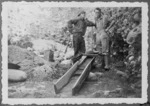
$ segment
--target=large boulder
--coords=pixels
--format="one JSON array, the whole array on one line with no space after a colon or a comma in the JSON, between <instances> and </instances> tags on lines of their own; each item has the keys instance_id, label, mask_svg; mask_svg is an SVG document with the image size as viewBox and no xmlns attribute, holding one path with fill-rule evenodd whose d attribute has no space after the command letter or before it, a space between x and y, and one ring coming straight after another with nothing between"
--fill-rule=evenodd
<instances>
[{"instance_id":1,"label":"large boulder","mask_svg":"<svg viewBox=\"0 0 150 106\"><path fill-rule=\"evenodd\" d=\"M25 81L27 78L27 74L21 70L9 69L8 70L8 80L11 81L17 82L21 81Z\"/></svg>"}]
</instances>

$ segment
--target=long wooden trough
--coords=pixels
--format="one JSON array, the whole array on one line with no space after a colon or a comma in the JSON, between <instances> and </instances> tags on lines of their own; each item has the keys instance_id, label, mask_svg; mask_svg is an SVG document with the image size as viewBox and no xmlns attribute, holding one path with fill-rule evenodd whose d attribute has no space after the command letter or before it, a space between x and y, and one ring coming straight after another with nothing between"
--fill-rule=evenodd
<instances>
[{"instance_id":1,"label":"long wooden trough","mask_svg":"<svg viewBox=\"0 0 150 106\"><path fill-rule=\"evenodd\" d=\"M70 81L72 76L73 77L74 75L78 75L78 77L73 86L73 87L70 88L72 92L72 95L75 95L80 89L83 83L87 77L91 69L92 64L95 57L92 57L82 56L82 59L81 59L74 64L60 79L59 78L55 84L54 82L54 86L55 92L56 94L60 93L61 89L63 89Z\"/></svg>"},{"instance_id":2,"label":"long wooden trough","mask_svg":"<svg viewBox=\"0 0 150 106\"><path fill-rule=\"evenodd\" d=\"M80 60L82 61L77 61L64 75L59 79L58 80L54 85L55 92L56 94L59 93L59 92L69 81L71 77L77 69L80 64L82 64L87 57L85 56Z\"/></svg>"}]
</instances>

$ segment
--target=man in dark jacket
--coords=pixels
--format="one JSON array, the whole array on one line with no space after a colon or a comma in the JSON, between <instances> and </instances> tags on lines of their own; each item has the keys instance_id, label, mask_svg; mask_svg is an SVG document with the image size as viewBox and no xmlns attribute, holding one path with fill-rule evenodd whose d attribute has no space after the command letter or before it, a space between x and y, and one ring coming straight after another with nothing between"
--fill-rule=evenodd
<instances>
[{"instance_id":1,"label":"man in dark jacket","mask_svg":"<svg viewBox=\"0 0 150 106\"><path fill-rule=\"evenodd\" d=\"M78 15L78 18L76 19L71 20L68 22L68 26L69 32L73 34L73 40L74 56L72 60L73 62L74 63L82 57L82 53L85 53L86 49L85 51L85 44L84 37L86 30L86 29L89 25L89 27L95 26L95 24L85 18L86 17L86 13L85 11L81 11Z\"/></svg>"}]
</instances>

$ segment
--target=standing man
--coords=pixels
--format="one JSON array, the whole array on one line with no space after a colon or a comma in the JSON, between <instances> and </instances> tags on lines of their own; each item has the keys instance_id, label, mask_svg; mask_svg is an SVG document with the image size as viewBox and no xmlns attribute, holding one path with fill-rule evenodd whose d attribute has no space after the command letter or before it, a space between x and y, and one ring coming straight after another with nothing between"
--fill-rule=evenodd
<instances>
[{"instance_id":1,"label":"standing man","mask_svg":"<svg viewBox=\"0 0 150 106\"><path fill-rule=\"evenodd\" d=\"M69 32L73 34L73 40L74 56L72 60L73 62L74 63L82 57L82 53L85 53L86 49L85 51L85 44L84 37L86 30L86 29L89 25L89 27L95 26L95 24L91 22L87 19L84 17L86 17L86 13L85 11L81 11L78 15L78 18L76 19L71 20L68 22L68 26Z\"/></svg>"},{"instance_id":2,"label":"standing man","mask_svg":"<svg viewBox=\"0 0 150 106\"><path fill-rule=\"evenodd\" d=\"M105 31L105 30L107 26L108 21L107 16L102 13L100 8L96 8L94 11L95 12L95 16L96 30L96 49L99 53L103 54L102 55L103 60L102 58L103 63L102 61L102 66L105 70L109 70L109 44L110 40L108 35Z\"/></svg>"}]
</instances>

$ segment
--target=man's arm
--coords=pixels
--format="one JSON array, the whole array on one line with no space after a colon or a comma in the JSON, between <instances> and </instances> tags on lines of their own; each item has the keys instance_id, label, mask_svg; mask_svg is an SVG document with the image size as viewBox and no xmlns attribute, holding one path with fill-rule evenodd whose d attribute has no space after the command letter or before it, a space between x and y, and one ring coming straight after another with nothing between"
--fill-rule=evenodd
<instances>
[{"instance_id":1,"label":"man's arm","mask_svg":"<svg viewBox=\"0 0 150 106\"><path fill-rule=\"evenodd\" d=\"M92 26L90 27L95 26L96 28L96 25L92 22L87 19L85 19L86 25L88 26Z\"/></svg>"},{"instance_id":2,"label":"man's arm","mask_svg":"<svg viewBox=\"0 0 150 106\"><path fill-rule=\"evenodd\" d=\"M68 29L71 34L73 26L74 25L78 22L78 19L73 19L69 21L68 22Z\"/></svg>"}]
</instances>

